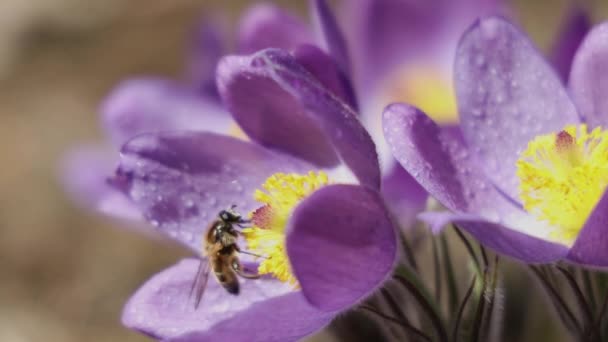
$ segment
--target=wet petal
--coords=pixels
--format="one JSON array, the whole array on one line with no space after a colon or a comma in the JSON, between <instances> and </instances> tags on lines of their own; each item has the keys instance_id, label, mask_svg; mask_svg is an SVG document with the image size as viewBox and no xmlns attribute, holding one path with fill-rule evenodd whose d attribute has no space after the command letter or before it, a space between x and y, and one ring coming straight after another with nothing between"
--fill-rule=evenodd
<instances>
[{"instance_id":1,"label":"wet petal","mask_svg":"<svg viewBox=\"0 0 608 342\"><path fill-rule=\"evenodd\" d=\"M107 179L112 175L118 159L117 153L99 146L83 146L68 152L63 161L61 172L61 180L76 204L110 216L140 223L143 219L141 213L126 196L109 185Z\"/></svg>"},{"instance_id":2,"label":"wet petal","mask_svg":"<svg viewBox=\"0 0 608 342\"><path fill-rule=\"evenodd\" d=\"M313 0L313 11L322 32L324 40L328 50L333 58L337 63L341 71L345 73L350 73L351 69L350 59L346 41L339 27L335 17L325 0Z\"/></svg>"},{"instance_id":3,"label":"wet petal","mask_svg":"<svg viewBox=\"0 0 608 342\"><path fill-rule=\"evenodd\" d=\"M301 44L310 43L314 43L314 38L307 25L302 21L290 13L270 4L258 4L251 7L244 16L240 22L238 48L239 53L248 54L267 48L278 48L290 50Z\"/></svg>"},{"instance_id":4,"label":"wet petal","mask_svg":"<svg viewBox=\"0 0 608 342\"><path fill-rule=\"evenodd\" d=\"M566 256L568 249L566 246L535 237L509 228L499 223L489 222L483 218L468 214L455 214L444 212L442 213L426 213L420 216L420 218L435 225L451 223L456 225L469 233L483 245L492 249L496 252L522 261L528 263L546 263L559 260Z\"/></svg>"},{"instance_id":5,"label":"wet petal","mask_svg":"<svg viewBox=\"0 0 608 342\"><path fill-rule=\"evenodd\" d=\"M442 129L423 113L415 108L405 104L392 104L385 109L383 120L384 134L395 158L431 195L452 211L473 213L484 216L502 217L518 214L517 208L504 196L497 191L481 170L479 164L462 144L452 129Z\"/></svg>"},{"instance_id":6,"label":"wet petal","mask_svg":"<svg viewBox=\"0 0 608 342\"><path fill-rule=\"evenodd\" d=\"M165 130L176 130L185 129L227 133L232 120L220 106L214 101L201 96L196 89L192 89L165 79L147 78L140 78L126 81L117 86L105 100L101 108L103 122L107 133L115 145L119 147L129 139L141 133Z\"/></svg>"},{"instance_id":7,"label":"wet petal","mask_svg":"<svg viewBox=\"0 0 608 342\"><path fill-rule=\"evenodd\" d=\"M253 198L254 191L272 174L278 172L307 172L312 169L311 165L247 142L212 133L182 131L140 135L123 146L121 156L120 165L113 180L113 184L124 191L144 214L145 218L162 232L181 242L195 251L199 252L203 233L215 218L218 212L234 204L239 212L246 213L256 208L257 204Z\"/></svg>"},{"instance_id":8,"label":"wet petal","mask_svg":"<svg viewBox=\"0 0 608 342\"><path fill-rule=\"evenodd\" d=\"M608 80L606 76L608 72L608 22L595 26L584 40L575 56L570 77L570 89L575 102L581 114L586 122L593 127L598 126L608 127L608 89Z\"/></svg>"},{"instance_id":9,"label":"wet petal","mask_svg":"<svg viewBox=\"0 0 608 342\"><path fill-rule=\"evenodd\" d=\"M503 192L514 198L518 198L517 187L516 164L520 151L524 150L530 140L538 135L561 130L567 124L579 122L576 110L556 74L523 34L506 20L495 17L479 20L463 37L458 48L455 66L455 83L462 129L471 151L482 160L486 173Z\"/></svg>"},{"instance_id":10,"label":"wet petal","mask_svg":"<svg viewBox=\"0 0 608 342\"><path fill-rule=\"evenodd\" d=\"M281 50L268 49L247 57L233 56L225 57L220 64L218 72L218 85L224 102L235 119L251 139L264 145L290 153L323 167L337 166L339 159L349 167L362 183L378 188L380 181L380 175L376 151L372 139L357 119L353 110L324 87L289 54Z\"/></svg>"},{"instance_id":11,"label":"wet petal","mask_svg":"<svg viewBox=\"0 0 608 342\"><path fill-rule=\"evenodd\" d=\"M357 108L355 93L351 83L347 76L340 70L332 58L314 45L305 44L297 47L294 52L294 58L308 71L331 92L338 96L344 102L354 109Z\"/></svg>"},{"instance_id":12,"label":"wet petal","mask_svg":"<svg viewBox=\"0 0 608 342\"><path fill-rule=\"evenodd\" d=\"M380 286L389 275L395 263L397 254L396 230L392 222L379 194L372 190L353 185L331 185L318 190L298 205L290 219L287 238L287 251L295 275L298 280L304 295L313 305L324 311L344 310L362 300Z\"/></svg>"},{"instance_id":13,"label":"wet petal","mask_svg":"<svg viewBox=\"0 0 608 342\"><path fill-rule=\"evenodd\" d=\"M570 251L568 258L578 263L594 266L608 267L608 194L606 191L602 198L598 203L586 222Z\"/></svg>"},{"instance_id":14,"label":"wet petal","mask_svg":"<svg viewBox=\"0 0 608 342\"><path fill-rule=\"evenodd\" d=\"M195 309L194 300L189 294L200 262L195 259L186 259L156 275L143 285L128 302L123 312L122 322L128 327L160 340L183 341L293 341L308 335L325 326L333 318L332 314L322 313L312 308L299 292L290 292L286 285L271 279L255 280L242 279L240 283L241 293L237 296L228 294L214 279L210 279L199 307Z\"/></svg>"},{"instance_id":15,"label":"wet petal","mask_svg":"<svg viewBox=\"0 0 608 342\"><path fill-rule=\"evenodd\" d=\"M586 11L580 5L573 3L567 13L567 17L563 20L563 24L557 37L553 44L551 52L551 62L559 75L565 83L567 83L571 68L573 58L583 39L591 27L591 21Z\"/></svg>"}]
</instances>

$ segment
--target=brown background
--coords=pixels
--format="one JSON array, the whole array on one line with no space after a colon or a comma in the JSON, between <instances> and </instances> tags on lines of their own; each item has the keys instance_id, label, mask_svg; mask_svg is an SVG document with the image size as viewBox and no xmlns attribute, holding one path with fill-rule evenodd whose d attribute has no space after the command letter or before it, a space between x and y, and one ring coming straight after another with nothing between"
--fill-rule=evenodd
<instances>
[{"instance_id":1,"label":"brown background","mask_svg":"<svg viewBox=\"0 0 608 342\"><path fill-rule=\"evenodd\" d=\"M169 265L185 254L179 248L145 238L122 227L116 223L80 209L68 200L58 182L58 161L67 148L83 142L102 141L96 108L101 98L119 81L132 75L153 74L176 76L181 73L187 32L199 17L210 8L224 7L229 18L236 19L247 1L229 1L177 0L1 0L0 5L0 186L0 341L146 341L145 337L125 329L118 323L122 305L132 292L149 276ZM547 47L565 1L550 0L536 1L519 0L517 6L522 23L542 47ZM597 1L596 21L608 17L608 6ZM305 1L281 1L285 6L305 12Z\"/></svg>"}]
</instances>

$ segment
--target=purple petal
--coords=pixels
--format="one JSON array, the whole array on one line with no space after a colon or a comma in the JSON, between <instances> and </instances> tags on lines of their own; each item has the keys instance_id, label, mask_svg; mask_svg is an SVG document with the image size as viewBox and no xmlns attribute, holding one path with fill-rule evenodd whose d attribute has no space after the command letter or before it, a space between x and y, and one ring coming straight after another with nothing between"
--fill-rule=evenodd
<instances>
[{"instance_id":1,"label":"purple petal","mask_svg":"<svg viewBox=\"0 0 608 342\"><path fill-rule=\"evenodd\" d=\"M576 110L560 80L551 68L523 34L506 20L496 17L479 20L463 37L458 48L455 66L455 83L461 122L464 136L474 154L482 160L486 173L503 192L514 198L518 198L517 188L516 163L520 152L525 149L529 141L538 135L562 130L566 124L578 123L579 119Z\"/></svg>"},{"instance_id":2,"label":"purple petal","mask_svg":"<svg viewBox=\"0 0 608 342\"><path fill-rule=\"evenodd\" d=\"M435 0L413 1L377 0L359 0L357 1L344 1L345 8L341 11L346 13L348 22L345 26L352 48L354 61L361 72L359 91L365 91L377 85L377 81L381 81L391 74L396 67L403 67L407 64L414 65L430 65L442 67L452 63L456 45L462 32L477 18L484 15L502 13L502 0Z\"/></svg>"},{"instance_id":3,"label":"purple petal","mask_svg":"<svg viewBox=\"0 0 608 342\"><path fill-rule=\"evenodd\" d=\"M140 135L123 145L120 166L112 183L124 191L144 214L145 218L162 232L181 242L195 251L200 251L202 235L219 211L234 204L241 213L245 214L259 206L253 199L254 190L261 186L268 176L277 172L309 172L312 166L284 155L268 150L256 145L229 137L211 133L182 131Z\"/></svg>"},{"instance_id":4,"label":"purple petal","mask_svg":"<svg viewBox=\"0 0 608 342\"><path fill-rule=\"evenodd\" d=\"M407 229L413 226L416 220L416 215L424 209L428 198L428 194L420 184L398 163L394 163L392 168L383 179L382 184L382 194L386 201L391 213L395 216L399 223L401 229Z\"/></svg>"},{"instance_id":5,"label":"purple petal","mask_svg":"<svg viewBox=\"0 0 608 342\"><path fill-rule=\"evenodd\" d=\"M380 174L375 147L371 138L357 119L354 110L326 89L288 53L274 49L268 49L247 57L231 56L223 58L218 71L218 85L224 102L235 119L251 139L264 145L282 150L324 167L334 166L338 164L338 158L352 170L361 183L378 188L380 181Z\"/></svg>"},{"instance_id":6,"label":"purple petal","mask_svg":"<svg viewBox=\"0 0 608 342\"><path fill-rule=\"evenodd\" d=\"M586 11L580 6L574 3L567 13L567 17L563 20L563 24L551 50L551 61L554 67L564 82L567 83L571 68L572 63L575 53L579 47L585 36L591 27L591 21Z\"/></svg>"},{"instance_id":7,"label":"purple petal","mask_svg":"<svg viewBox=\"0 0 608 342\"><path fill-rule=\"evenodd\" d=\"M230 118L220 106L198 94L196 90L185 87L168 80L151 78L129 79L117 86L105 100L101 109L104 126L112 141L118 147L131 138L141 133L165 130L177 130L186 129L226 133L231 123Z\"/></svg>"},{"instance_id":8,"label":"purple petal","mask_svg":"<svg viewBox=\"0 0 608 342\"><path fill-rule=\"evenodd\" d=\"M383 120L384 134L395 158L432 196L452 211L470 213L498 218L516 215L523 215L507 198L500 194L482 172L478 163L461 143L452 129L443 130L424 114L415 108L404 104L392 104L385 109Z\"/></svg>"},{"instance_id":9,"label":"purple petal","mask_svg":"<svg viewBox=\"0 0 608 342\"><path fill-rule=\"evenodd\" d=\"M323 34L323 38L328 49L331 55L338 64L341 71L348 74L351 70L351 65L348 51L345 39L342 32L339 27L335 17L325 0L313 0L313 11L317 21Z\"/></svg>"},{"instance_id":10,"label":"purple petal","mask_svg":"<svg viewBox=\"0 0 608 342\"><path fill-rule=\"evenodd\" d=\"M440 31L442 17L436 14L441 13L441 7L434 2L426 1L361 0L344 2L346 7L343 11L349 14L350 20L345 27L351 30L349 37L352 41L358 68L363 70L362 80L362 88L367 88L367 83L382 77L397 64L401 63L414 53L421 54L427 52L429 47L435 44L433 37Z\"/></svg>"},{"instance_id":11,"label":"purple petal","mask_svg":"<svg viewBox=\"0 0 608 342\"><path fill-rule=\"evenodd\" d=\"M496 252L528 263L546 263L559 260L566 256L568 249L566 246L535 237L509 228L499 223L489 222L482 218L467 214L453 214L445 212L443 213L426 213L419 218L438 224L441 222L444 224L450 222L463 229L476 238L481 244L490 248Z\"/></svg>"},{"instance_id":12,"label":"purple petal","mask_svg":"<svg viewBox=\"0 0 608 342\"><path fill-rule=\"evenodd\" d=\"M578 263L594 266L608 267L608 192L604 192L603 196L596 206L583 227L570 251L567 258Z\"/></svg>"},{"instance_id":13,"label":"purple petal","mask_svg":"<svg viewBox=\"0 0 608 342\"><path fill-rule=\"evenodd\" d=\"M314 43L314 39L307 25L298 18L287 12L271 4L257 4L249 9L240 22L238 48L238 52L245 54L249 54L267 48L278 48L290 50L301 44L310 43Z\"/></svg>"},{"instance_id":14,"label":"purple petal","mask_svg":"<svg viewBox=\"0 0 608 342\"><path fill-rule=\"evenodd\" d=\"M144 222L141 213L125 195L108 185L107 180L112 174L117 162L117 153L97 146L85 146L68 152L63 162L61 173L61 179L71 197L79 205L110 216L136 222Z\"/></svg>"},{"instance_id":15,"label":"purple petal","mask_svg":"<svg viewBox=\"0 0 608 342\"><path fill-rule=\"evenodd\" d=\"M300 64L308 71L331 92L336 95L344 102L354 109L357 108L355 93L351 83L347 76L340 70L332 58L314 45L305 44L297 47L293 53L296 60Z\"/></svg>"},{"instance_id":16,"label":"purple petal","mask_svg":"<svg viewBox=\"0 0 608 342\"><path fill-rule=\"evenodd\" d=\"M199 259L186 259L154 276L139 289L128 302L123 312L122 322L128 327L160 340L175 341L290 341L299 339L312 333L328 324L334 314L320 312L310 306L299 292L290 292L284 284L274 280L240 280L241 293L237 296L228 294L214 279L210 279L199 307L195 310L194 299L189 295L199 264Z\"/></svg>"},{"instance_id":17,"label":"purple petal","mask_svg":"<svg viewBox=\"0 0 608 342\"><path fill-rule=\"evenodd\" d=\"M202 95L214 99L219 100L217 89L215 82L215 70L220 59L225 53L224 41L226 40L224 32L223 25L219 23L214 19L207 17L202 19L200 24L197 26L192 35L190 51L187 68L187 77L191 80Z\"/></svg>"},{"instance_id":18,"label":"purple petal","mask_svg":"<svg viewBox=\"0 0 608 342\"><path fill-rule=\"evenodd\" d=\"M427 224L433 234L440 234L452 221L455 215L458 215L459 218L468 217L475 218L479 216L468 214L455 214L451 212L445 211L427 211L421 213L417 215L418 219Z\"/></svg>"},{"instance_id":19,"label":"purple petal","mask_svg":"<svg viewBox=\"0 0 608 342\"><path fill-rule=\"evenodd\" d=\"M298 280L304 295L313 305L324 311L332 311L343 310L356 304L377 289L390 274L396 260L397 252L396 231L379 194L373 190L353 185L331 185L318 190L298 205L291 217L289 224L286 246L294 274Z\"/></svg>"},{"instance_id":20,"label":"purple petal","mask_svg":"<svg viewBox=\"0 0 608 342\"><path fill-rule=\"evenodd\" d=\"M595 27L587 36L581 45L575 56L570 77L570 89L575 102L584 119L591 127L602 126L606 127L608 122L608 82L606 75L608 75L608 27L608 21Z\"/></svg>"}]
</instances>

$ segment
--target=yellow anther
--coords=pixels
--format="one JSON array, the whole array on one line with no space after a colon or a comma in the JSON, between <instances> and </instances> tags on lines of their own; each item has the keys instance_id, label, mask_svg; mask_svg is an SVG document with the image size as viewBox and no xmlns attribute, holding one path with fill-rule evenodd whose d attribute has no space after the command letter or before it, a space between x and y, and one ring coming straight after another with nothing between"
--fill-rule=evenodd
<instances>
[{"instance_id":1,"label":"yellow anther","mask_svg":"<svg viewBox=\"0 0 608 342\"><path fill-rule=\"evenodd\" d=\"M278 173L269 177L262 186L263 190L256 190L254 194L255 200L263 204L262 206L250 214L254 226L243 230L249 249L256 253L267 257L261 261L258 270L259 274L271 274L279 280L296 285L297 282L291 271L291 267L285 249L285 228L292 212L299 202L318 189L328 184L327 173L310 171L307 175Z\"/></svg>"},{"instance_id":2,"label":"yellow anther","mask_svg":"<svg viewBox=\"0 0 608 342\"><path fill-rule=\"evenodd\" d=\"M555 228L549 236L559 242L571 245L604 192L608 183L608 133L597 127L589 133L586 125L575 126L570 125L560 132L537 137L529 143L527 148L521 155L517 163L517 174L520 179L520 196L525 209L540 219L549 223Z\"/></svg>"}]
</instances>

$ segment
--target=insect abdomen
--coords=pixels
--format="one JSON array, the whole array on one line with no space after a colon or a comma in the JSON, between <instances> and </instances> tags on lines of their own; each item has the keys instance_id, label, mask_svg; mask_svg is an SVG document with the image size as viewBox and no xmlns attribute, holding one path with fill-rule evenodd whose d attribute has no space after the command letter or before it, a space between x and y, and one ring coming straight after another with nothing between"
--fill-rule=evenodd
<instances>
[{"instance_id":1,"label":"insect abdomen","mask_svg":"<svg viewBox=\"0 0 608 342\"><path fill-rule=\"evenodd\" d=\"M238 280L235 277L234 281L230 282L222 282L221 284L229 293L234 295L238 295L240 289Z\"/></svg>"},{"instance_id":2,"label":"insect abdomen","mask_svg":"<svg viewBox=\"0 0 608 342\"><path fill-rule=\"evenodd\" d=\"M239 293L239 284L238 279L235 273L227 264L225 255L220 257L216 258L213 263L213 271L216 278L221 285L230 293L236 295Z\"/></svg>"}]
</instances>

